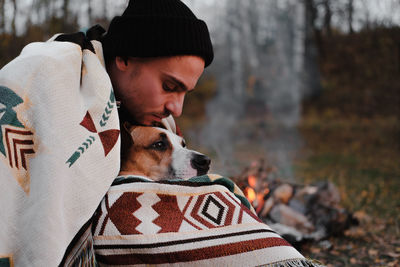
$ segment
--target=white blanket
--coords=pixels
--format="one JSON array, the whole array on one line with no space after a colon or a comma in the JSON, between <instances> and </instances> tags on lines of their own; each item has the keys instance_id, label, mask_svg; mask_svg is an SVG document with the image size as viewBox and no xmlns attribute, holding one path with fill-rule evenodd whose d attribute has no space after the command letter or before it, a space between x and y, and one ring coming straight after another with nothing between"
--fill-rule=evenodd
<instances>
[{"instance_id":1,"label":"white blanket","mask_svg":"<svg viewBox=\"0 0 400 267\"><path fill-rule=\"evenodd\" d=\"M67 42L48 41L29 44L23 50L19 56L0 71L0 239L0 266L58 266L68 245L81 227L90 218L119 171L119 158L120 148L118 114L110 80L104 67L101 44L96 41L92 41L96 54L86 50L82 51L79 45Z\"/></svg>"}]
</instances>

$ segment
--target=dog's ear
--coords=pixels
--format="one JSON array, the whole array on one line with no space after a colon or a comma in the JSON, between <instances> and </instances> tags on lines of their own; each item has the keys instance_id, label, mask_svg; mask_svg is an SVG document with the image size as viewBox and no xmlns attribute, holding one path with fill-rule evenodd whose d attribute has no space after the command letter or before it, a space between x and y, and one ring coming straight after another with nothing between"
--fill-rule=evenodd
<instances>
[{"instance_id":1,"label":"dog's ear","mask_svg":"<svg viewBox=\"0 0 400 267\"><path fill-rule=\"evenodd\" d=\"M133 145L134 143L133 139L130 133L132 127L130 123L126 122L121 122L120 126L121 132L120 130L121 138L121 160L125 159L129 154L128 152Z\"/></svg>"},{"instance_id":2,"label":"dog's ear","mask_svg":"<svg viewBox=\"0 0 400 267\"><path fill-rule=\"evenodd\" d=\"M139 126L140 125L132 125L130 122L126 121L125 121L122 126L124 131L130 135L132 139L132 134L133 130Z\"/></svg>"},{"instance_id":3,"label":"dog's ear","mask_svg":"<svg viewBox=\"0 0 400 267\"><path fill-rule=\"evenodd\" d=\"M129 121L124 121L126 122L123 122L122 126L123 130L127 132L129 135L131 132L131 130L130 130L132 126L131 123L127 122Z\"/></svg>"},{"instance_id":4,"label":"dog's ear","mask_svg":"<svg viewBox=\"0 0 400 267\"><path fill-rule=\"evenodd\" d=\"M130 146L134 143L132 136L131 135L132 129L133 131L134 126L132 126L129 122L125 121L126 122L121 123L120 127L121 129L121 140L125 146L126 144L128 148Z\"/></svg>"}]
</instances>

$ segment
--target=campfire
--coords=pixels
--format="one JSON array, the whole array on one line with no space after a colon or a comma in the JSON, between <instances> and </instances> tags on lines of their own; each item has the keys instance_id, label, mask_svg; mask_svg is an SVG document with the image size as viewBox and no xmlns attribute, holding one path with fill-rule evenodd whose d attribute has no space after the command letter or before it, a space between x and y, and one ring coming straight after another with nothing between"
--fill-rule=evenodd
<instances>
[{"instance_id":1,"label":"campfire","mask_svg":"<svg viewBox=\"0 0 400 267\"><path fill-rule=\"evenodd\" d=\"M270 190L269 191L268 183L266 182L261 183L261 181L257 176L253 175L249 175L247 178L248 187L247 185L243 192L252 205L256 210L257 214L259 214L264 204L264 199L268 194ZM260 186L258 182L258 181L260 181Z\"/></svg>"},{"instance_id":2,"label":"campfire","mask_svg":"<svg viewBox=\"0 0 400 267\"><path fill-rule=\"evenodd\" d=\"M310 240L319 241L327 238L332 235L341 234L355 222L350 213L340 206L340 193L333 183L326 181L322 181L312 185L302 185L283 181L277 177L277 169L266 165L264 161L260 160L252 163L237 177L233 178L238 185L243 191L245 195L255 209L258 216L272 228L293 244L299 244L305 241Z\"/></svg>"}]
</instances>

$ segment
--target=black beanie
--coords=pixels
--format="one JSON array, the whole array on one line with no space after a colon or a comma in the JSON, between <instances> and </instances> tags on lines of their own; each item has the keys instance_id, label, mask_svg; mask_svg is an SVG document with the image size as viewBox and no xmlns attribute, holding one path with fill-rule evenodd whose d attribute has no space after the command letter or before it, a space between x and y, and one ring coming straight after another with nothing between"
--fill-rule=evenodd
<instances>
[{"instance_id":1,"label":"black beanie","mask_svg":"<svg viewBox=\"0 0 400 267\"><path fill-rule=\"evenodd\" d=\"M204 59L206 67L213 61L213 50L208 29L204 21L198 19L186 5L179 0L130 0L127 8L121 16L116 16L111 22L108 31L102 39L103 48L106 60L119 56L144 57L158 57L182 55L197 55Z\"/></svg>"}]
</instances>

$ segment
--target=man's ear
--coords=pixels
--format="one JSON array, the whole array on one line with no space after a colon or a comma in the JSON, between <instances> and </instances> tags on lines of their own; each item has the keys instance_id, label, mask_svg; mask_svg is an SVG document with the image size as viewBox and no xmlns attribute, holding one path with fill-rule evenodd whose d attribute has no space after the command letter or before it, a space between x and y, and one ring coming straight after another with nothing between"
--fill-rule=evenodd
<instances>
[{"instance_id":1,"label":"man's ear","mask_svg":"<svg viewBox=\"0 0 400 267\"><path fill-rule=\"evenodd\" d=\"M128 66L128 63L127 59L117 56L115 59L115 64L117 68L121 71L123 71L127 70Z\"/></svg>"}]
</instances>

